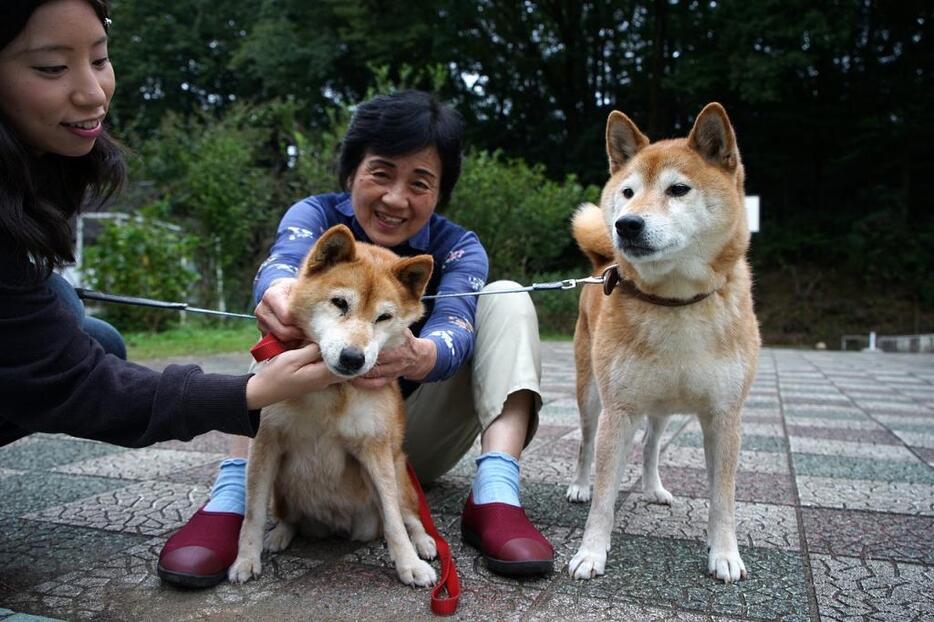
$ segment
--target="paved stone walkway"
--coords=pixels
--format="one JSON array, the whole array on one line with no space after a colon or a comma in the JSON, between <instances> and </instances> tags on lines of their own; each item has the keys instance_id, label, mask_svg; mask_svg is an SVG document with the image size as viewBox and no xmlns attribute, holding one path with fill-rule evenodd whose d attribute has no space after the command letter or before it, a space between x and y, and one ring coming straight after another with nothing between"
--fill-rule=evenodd
<instances>
[{"instance_id":1,"label":"paved stone walkway","mask_svg":"<svg viewBox=\"0 0 934 622\"><path fill-rule=\"evenodd\" d=\"M558 572L545 578L517 582L488 573L477 553L461 544L458 518L473 468L469 457L428 492L435 519L453 546L464 590L457 619L482 620L934 620L934 356L765 350L746 411L737 493L738 536L750 579L728 586L705 576L706 479L699 426L690 416L675 417L669 424L661 470L663 482L676 498L672 507L647 504L642 497L638 454L624 477L607 576L588 582L571 581L564 567L580 542L588 506L567 504L563 496L574 462L579 438L570 343L551 343L545 346L545 401L539 433L522 459L523 497L529 514L558 548ZM428 590L403 587L396 579L383 544L300 540L265 564L263 577L242 587L226 584L203 591L182 591L161 584L153 571L161 545L203 502L226 443L211 433L188 443L169 442L139 451L52 435L35 435L0 450L0 620L34 620L34 616L73 620L394 620L429 619ZM238 372L246 367L245 356L225 355L201 361L208 370Z\"/></svg>"}]
</instances>

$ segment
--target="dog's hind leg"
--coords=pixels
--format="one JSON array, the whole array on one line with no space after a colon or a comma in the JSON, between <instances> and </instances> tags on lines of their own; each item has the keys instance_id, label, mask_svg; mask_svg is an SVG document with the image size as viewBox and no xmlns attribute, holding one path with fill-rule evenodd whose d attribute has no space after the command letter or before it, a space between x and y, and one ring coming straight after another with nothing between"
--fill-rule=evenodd
<instances>
[{"instance_id":1,"label":"dog's hind leg","mask_svg":"<svg viewBox=\"0 0 934 622\"><path fill-rule=\"evenodd\" d=\"M668 416L649 416L646 425L645 442L643 452L643 492L648 502L667 505L671 505L673 501L673 495L665 489L660 479L658 468L661 442L668 420Z\"/></svg>"},{"instance_id":2,"label":"dog's hind leg","mask_svg":"<svg viewBox=\"0 0 934 622\"><path fill-rule=\"evenodd\" d=\"M728 583L747 578L747 570L738 550L735 528L735 480L741 443L740 420L740 410L735 410L705 413L699 417L703 432L705 455L710 485L710 498L707 534L708 550L708 573Z\"/></svg>"},{"instance_id":3,"label":"dog's hind leg","mask_svg":"<svg viewBox=\"0 0 934 622\"><path fill-rule=\"evenodd\" d=\"M594 457L594 440L601 411L601 405L590 357L590 337L583 319L579 318L576 331L575 354L577 375L576 380L577 398L580 420L581 437L575 475L566 492L566 498L572 502L587 502L591 499L590 474Z\"/></svg>"},{"instance_id":4,"label":"dog's hind leg","mask_svg":"<svg viewBox=\"0 0 934 622\"><path fill-rule=\"evenodd\" d=\"M272 513L277 519L275 526L265 534L263 541L263 550L274 553L281 551L288 547L298 531L298 517L293 516L283 495L276 491L273 496L273 502Z\"/></svg>"}]
</instances>

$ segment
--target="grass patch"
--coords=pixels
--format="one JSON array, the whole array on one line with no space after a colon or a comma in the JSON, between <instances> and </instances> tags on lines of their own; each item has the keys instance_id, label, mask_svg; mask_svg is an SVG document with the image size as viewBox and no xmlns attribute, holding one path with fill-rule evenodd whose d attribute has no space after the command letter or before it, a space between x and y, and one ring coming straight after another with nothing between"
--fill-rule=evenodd
<instances>
[{"instance_id":1,"label":"grass patch","mask_svg":"<svg viewBox=\"0 0 934 622\"><path fill-rule=\"evenodd\" d=\"M127 347L129 360L138 360L178 356L211 354L240 351L245 352L259 339L259 333L255 323L244 320L230 320L221 326L194 322L161 332L129 332L123 334Z\"/></svg>"}]
</instances>

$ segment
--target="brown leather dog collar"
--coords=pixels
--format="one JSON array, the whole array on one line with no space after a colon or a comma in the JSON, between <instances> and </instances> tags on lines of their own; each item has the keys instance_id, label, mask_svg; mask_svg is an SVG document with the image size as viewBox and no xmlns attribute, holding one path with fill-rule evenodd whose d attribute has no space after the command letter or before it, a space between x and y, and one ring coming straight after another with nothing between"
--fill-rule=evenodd
<instances>
[{"instance_id":1,"label":"brown leather dog collar","mask_svg":"<svg viewBox=\"0 0 934 622\"><path fill-rule=\"evenodd\" d=\"M686 306L696 303L710 296L713 292L700 294L688 299L666 298L648 294L639 290L631 280L623 278L618 271L618 266L614 264L605 269L603 273L603 290L605 295L609 295L618 287L622 292L640 300L656 305L673 307Z\"/></svg>"}]
</instances>

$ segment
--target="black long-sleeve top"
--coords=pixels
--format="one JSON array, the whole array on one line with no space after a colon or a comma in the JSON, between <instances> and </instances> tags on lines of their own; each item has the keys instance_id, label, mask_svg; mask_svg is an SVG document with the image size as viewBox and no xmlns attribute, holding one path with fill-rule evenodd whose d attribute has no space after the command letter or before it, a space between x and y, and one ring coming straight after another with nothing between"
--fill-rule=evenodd
<instances>
[{"instance_id":1,"label":"black long-sleeve top","mask_svg":"<svg viewBox=\"0 0 934 622\"><path fill-rule=\"evenodd\" d=\"M259 425L259 411L248 411L246 404L246 385L249 375L238 376L206 374L196 365L171 365L160 373L106 354L78 325L75 317L36 274L32 263L0 236L0 446L33 432L63 433L135 448L170 439L187 440L211 430L254 437Z\"/></svg>"}]
</instances>

